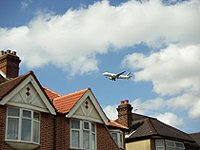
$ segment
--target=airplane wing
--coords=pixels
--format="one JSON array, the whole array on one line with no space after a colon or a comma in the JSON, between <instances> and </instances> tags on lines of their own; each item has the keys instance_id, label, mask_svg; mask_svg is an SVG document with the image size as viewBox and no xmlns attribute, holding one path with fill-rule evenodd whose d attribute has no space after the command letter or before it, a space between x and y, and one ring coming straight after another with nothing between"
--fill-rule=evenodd
<instances>
[{"instance_id":1,"label":"airplane wing","mask_svg":"<svg viewBox=\"0 0 200 150\"><path fill-rule=\"evenodd\" d=\"M118 77L126 72L127 71L124 71L119 73L115 76Z\"/></svg>"}]
</instances>

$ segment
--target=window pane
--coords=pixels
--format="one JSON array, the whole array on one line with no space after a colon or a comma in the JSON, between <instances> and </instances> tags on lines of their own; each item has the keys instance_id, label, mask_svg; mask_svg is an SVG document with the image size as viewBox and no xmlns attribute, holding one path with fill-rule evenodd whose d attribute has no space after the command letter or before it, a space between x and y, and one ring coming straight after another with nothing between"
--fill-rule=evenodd
<instances>
[{"instance_id":1,"label":"window pane","mask_svg":"<svg viewBox=\"0 0 200 150\"><path fill-rule=\"evenodd\" d=\"M34 119L38 121L39 121L40 116L39 113L34 112Z\"/></svg>"},{"instance_id":2,"label":"window pane","mask_svg":"<svg viewBox=\"0 0 200 150\"><path fill-rule=\"evenodd\" d=\"M22 129L21 134L21 139L25 141L31 141L31 120L27 119L22 119L22 125L21 129L22 127L21 131Z\"/></svg>"},{"instance_id":3,"label":"window pane","mask_svg":"<svg viewBox=\"0 0 200 150\"><path fill-rule=\"evenodd\" d=\"M92 132L95 132L95 126L96 125L92 124Z\"/></svg>"},{"instance_id":4,"label":"window pane","mask_svg":"<svg viewBox=\"0 0 200 150\"><path fill-rule=\"evenodd\" d=\"M72 120L71 123L71 128L76 129L80 129L80 121L78 120Z\"/></svg>"},{"instance_id":5,"label":"window pane","mask_svg":"<svg viewBox=\"0 0 200 150\"><path fill-rule=\"evenodd\" d=\"M95 148L95 134L92 134L92 150L96 149Z\"/></svg>"},{"instance_id":6,"label":"window pane","mask_svg":"<svg viewBox=\"0 0 200 150\"><path fill-rule=\"evenodd\" d=\"M174 141L172 141L166 140L166 144L167 146L174 147Z\"/></svg>"},{"instance_id":7,"label":"window pane","mask_svg":"<svg viewBox=\"0 0 200 150\"><path fill-rule=\"evenodd\" d=\"M163 147L156 147L156 150L165 150L165 148Z\"/></svg>"},{"instance_id":8,"label":"window pane","mask_svg":"<svg viewBox=\"0 0 200 150\"><path fill-rule=\"evenodd\" d=\"M19 116L20 112L21 111L17 108L13 108L12 107L8 108L8 116Z\"/></svg>"},{"instance_id":9,"label":"window pane","mask_svg":"<svg viewBox=\"0 0 200 150\"><path fill-rule=\"evenodd\" d=\"M89 132L88 131L84 131L83 134L83 148L88 149L89 149Z\"/></svg>"},{"instance_id":10,"label":"window pane","mask_svg":"<svg viewBox=\"0 0 200 150\"><path fill-rule=\"evenodd\" d=\"M120 147L123 147L123 137L121 133L120 136Z\"/></svg>"},{"instance_id":11,"label":"window pane","mask_svg":"<svg viewBox=\"0 0 200 150\"><path fill-rule=\"evenodd\" d=\"M182 143L175 143L177 148L184 149L184 144Z\"/></svg>"},{"instance_id":12,"label":"window pane","mask_svg":"<svg viewBox=\"0 0 200 150\"><path fill-rule=\"evenodd\" d=\"M164 146L164 140L162 139L156 139L156 146Z\"/></svg>"},{"instance_id":13,"label":"window pane","mask_svg":"<svg viewBox=\"0 0 200 150\"><path fill-rule=\"evenodd\" d=\"M171 147L166 147L166 150L175 150L175 148Z\"/></svg>"},{"instance_id":14,"label":"window pane","mask_svg":"<svg viewBox=\"0 0 200 150\"><path fill-rule=\"evenodd\" d=\"M79 138L80 134L79 136L79 131L76 131L72 130L72 139L71 137L72 142L70 143L72 143L72 147L79 147Z\"/></svg>"},{"instance_id":15,"label":"window pane","mask_svg":"<svg viewBox=\"0 0 200 150\"><path fill-rule=\"evenodd\" d=\"M117 133L113 133L111 134L115 142L117 143Z\"/></svg>"},{"instance_id":16,"label":"window pane","mask_svg":"<svg viewBox=\"0 0 200 150\"><path fill-rule=\"evenodd\" d=\"M33 124L33 142L39 143L39 122L34 121Z\"/></svg>"},{"instance_id":17,"label":"window pane","mask_svg":"<svg viewBox=\"0 0 200 150\"><path fill-rule=\"evenodd\" d=\"M89 129L89 122L84 122L84 129Z\"/></svg>"},{"instance_id":18,"label":"window pane","mask_svg":"<svg viewBox=\"0 0 200 150\"><path fill-rule=\"evenodd\" d=\"M31 118L31 111L23 110L23 117Z\"/></svg>"},{"instance_id":19,"label":"window pane","mask_svg":"<svg viewBox=\"0 0 200 150\"><path fill-rule=\"evenodd\" d=\"M18 139L18 134L19 120L18 118L8 118L7 133L7 139Z\"/></svg>"}]
</instances>

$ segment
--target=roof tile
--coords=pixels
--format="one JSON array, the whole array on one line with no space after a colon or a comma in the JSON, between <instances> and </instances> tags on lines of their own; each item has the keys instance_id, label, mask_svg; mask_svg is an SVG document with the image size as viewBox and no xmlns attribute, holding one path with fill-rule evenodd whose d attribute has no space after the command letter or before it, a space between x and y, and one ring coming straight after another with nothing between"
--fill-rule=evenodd
<instances>
[{"instance_id":1,"label":"roof tile","mask_svg":"<svg viewBox=\"0 0 200 150\"><path fill-rule=\"evenodd\" d=\"M57 112L64 113L68 113L80 99L88 90L89 89L85 89L78 91L62 96L56 98L55 97L53 101L55 108L59 111Z\"/></svg>"},{"instance_id":2,"label":"roof tile","mask_svg":"<svg viewBox=\"0 0 200 150\"><path fill-rule=\"evenodd\" d=\"M45 87L43 87L44 90L47 95L52 102L53 100L54 99L58 97L61 97L61 95Z\"/></svg>"},{"instance_id":3,"label":"roof tile","mask_svg":"<svg viewBox=\"0 0 200 150\"><path fill-rule=\"evenodd\" d=\"M2 83L0 85L0 100L5 96L8 94L16 87L24 80L31 74L33 73L31 72L29 72L23 75L10 80Z\"/></svg>"}]
</instances>

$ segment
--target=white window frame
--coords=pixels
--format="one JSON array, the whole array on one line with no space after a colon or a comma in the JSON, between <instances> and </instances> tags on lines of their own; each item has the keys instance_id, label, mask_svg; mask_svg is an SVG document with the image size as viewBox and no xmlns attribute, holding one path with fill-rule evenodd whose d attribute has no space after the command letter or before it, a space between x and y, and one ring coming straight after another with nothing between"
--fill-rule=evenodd
<instances>
[{"instance_id":1,"label":"white window frame","mask_svg":"<svg viewBox=\"0 0 200 150\"><path fill-rule=\"evenodd\" d=\"M110 133L113 139L112 133L113 135L113 133L117 135L117 143L115 143L119 146L117 147L124 149L124 139L123 132L120 130L110 130ZM121 142L120 140L121 137ZM113 140L115 141L114 138Z\"/></svg>"},{"instance_id":2,"label":"white window frame","mask_svg":"<svg viewBox=\"0 0 200 150\"><path fill-rule=\"evenodd\" d=\"M173 148L175 150L184 150L185 148L184 143L182 142L175 141L171 140L161 139L156 139L155 142L156 150L158 150L158 148L164 148L162 149L167 150L169 148ZM163 144L162 145L158 145L157 146L156 141L160 141L159 140L163 142ZM176 144L180 144L184 147L183 148L177 147ZM171 144L172 145L169 144L170 142Z\"/></svg>"},{"instance_id":3,"label":"white window frame","mask_svg":"<svg viewBox=\"0 0 200 150\"><path fill-rule=\"evenodd\" d=\"M166 150L167 150L167 147L172 148L174 148L176 150L184 150L185 148L184 144L181 142L169 140L165 140L166 146ZM183 146L183 148L180 148L176 146L176 143L184 145ZM169 142L173 143L173 146L166 144Z\"/></svg>"},{"instance_id":4,"label":"white window frame","mask_svg":"<svg viewBox=\"0 0 200 150\"><path fill-rule=\"evenodd\" d=\"M86 150L95 150L97 145L96 138L96 124L92 122L78 119L73 119L71 120L70 121L70 148L75 149L79 149L84 150L87 148L84 148L83 141L83 132L85 131L89 132L89 149ZM72 142L72 131L78 131L79 133L79 147L73 147ZM73 121L75 120L79 121L80 125L79 124L80 128L78 129L73 129L72 126L72 121ZM89 125L89 129L84 128L84 123L88 123ZM95 135L94 147L93 147L92 143L93 145L92 140L92 135ZM94 131L92 131L92 125L94 125Z\"/></svg>"},{"instance_id":5,"label":"white window frame","mask_svg":"<svg viewBox=\"0 0 200 150\"><path fill-rule=\"evenodd\" d=\"M40 144L40 119L41 117L39 112L23 108L10 106L8 108L7 106L6 122L5 140L5 141L14 142L20 142L27 143ZM8 136L8 118L17 118L19 120L18 125L18 138L16 139L9 139ZM22 121L24 118L26 119L30 119L31 121L31 134L30 132L31 139L29 140L22 140ZM33 126L34 122L35 122L39 123L38 136L38 142L33 141ZM18 109L19 111L19 116L8 116L8 112L9 108L11 108ZM23 114L23 110L25 110L31 112L31 118L28 118L24 117ZM34 113L38 113L39 115L39 120L34 119Z\"/></svg>"}]
</instances>

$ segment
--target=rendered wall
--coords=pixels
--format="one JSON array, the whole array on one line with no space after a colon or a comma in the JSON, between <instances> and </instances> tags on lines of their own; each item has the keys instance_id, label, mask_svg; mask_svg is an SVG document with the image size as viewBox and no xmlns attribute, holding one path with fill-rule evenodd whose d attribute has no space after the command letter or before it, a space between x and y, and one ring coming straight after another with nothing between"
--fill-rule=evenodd
<instances>
[{"instance_id":1,"label":"rendered wall","mask_svg":"<svg viewBox=\"0 0 200 150\"><path fill-rule=\"evenodd\" d=\"M126 143L126 150L151 150L151 144L150 140L143 140L139 141L136 141L128 143Z\"/></svg>"}]
</instances>

